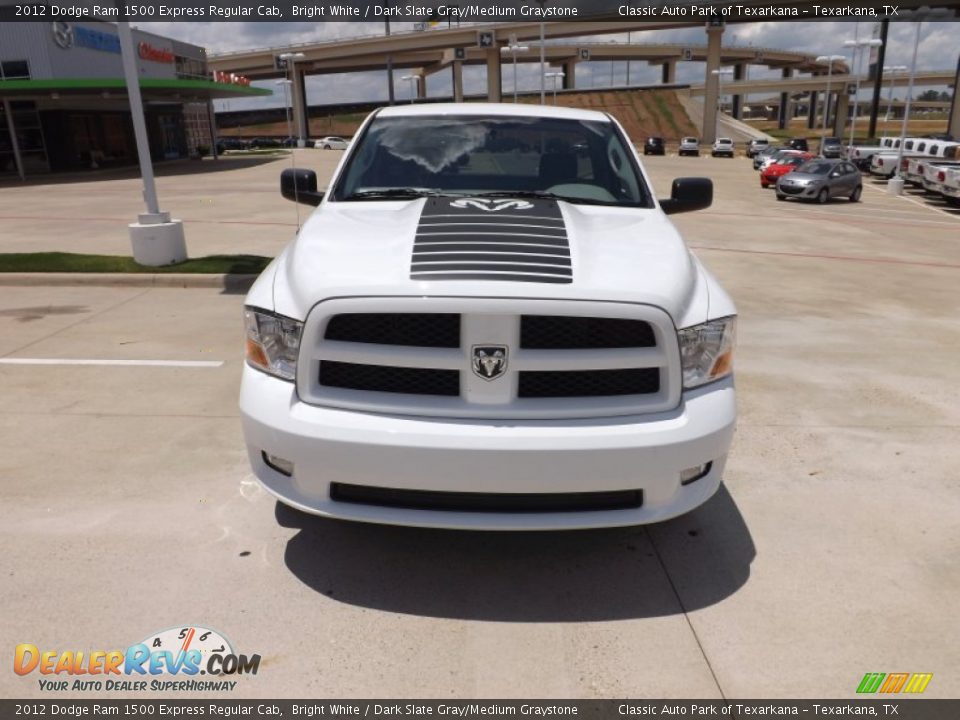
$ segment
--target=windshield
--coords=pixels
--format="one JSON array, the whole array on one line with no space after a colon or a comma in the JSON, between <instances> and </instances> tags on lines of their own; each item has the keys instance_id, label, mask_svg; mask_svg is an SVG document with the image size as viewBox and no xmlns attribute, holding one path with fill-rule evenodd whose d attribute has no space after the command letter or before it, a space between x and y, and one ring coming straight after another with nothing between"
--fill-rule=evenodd
<instances>
[{"instance_id":1,"label":"windshield","mask_svg":"<svg viewBox=\"0 0 960 720\"><path fill-rule=\"evenodd\" d=\"M651 196L622 137L613 123L554 118L441 115L406 117L376 117L362 135L331 197L339 201L398 199L431 195L484 195L553 197L574 203L653 207Z\"/></svg>"},{"instance_id":2,"label":"windshield","mask_svg":"<svg viewBox=\"0 0 960 720\"><path fill-rule=\"evenodd\" d=\"M820 175L828 174L836 165L832 163L816 162L810 162L798 168L797 172L809 174Z\"/></svg>"}]
</instances>

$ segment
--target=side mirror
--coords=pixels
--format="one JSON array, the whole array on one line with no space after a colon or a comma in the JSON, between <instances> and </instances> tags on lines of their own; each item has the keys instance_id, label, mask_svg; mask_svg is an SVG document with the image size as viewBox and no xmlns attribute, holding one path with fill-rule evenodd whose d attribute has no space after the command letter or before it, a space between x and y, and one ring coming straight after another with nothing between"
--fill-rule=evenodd
<instances>
[{"instance_id":1,"label":"side mirror","mask_svg":"<svg viewBox=\"0 0 960 720\"><path fill-rule=\"evenodd\" d=\"M661 209L667 214L673 214L699 210L707 208L712 204L713 194L713 185L711 179L696 177L686 177L673 180L670 199L660 199Z\"/></svg>"},{"instance_id":2,"label":"side mirror","mask_svg":"<svg viewBox=\"0 0 960 720\"><path fill-rule=\"evenodd\" d=\"M282 170L280 182L281 195L285 198L297 202L314 206L319 205L325 194L317 191L317 176L314 171L297 168Z\"/></svg>"}]
</instances>

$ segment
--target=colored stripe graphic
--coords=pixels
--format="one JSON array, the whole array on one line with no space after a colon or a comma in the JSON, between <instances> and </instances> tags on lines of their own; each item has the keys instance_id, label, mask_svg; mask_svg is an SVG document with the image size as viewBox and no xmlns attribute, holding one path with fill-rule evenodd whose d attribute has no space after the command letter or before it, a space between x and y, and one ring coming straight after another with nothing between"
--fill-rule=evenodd
<instances>
[{"instance_id":1,"label":"colored stripe graphic","mask_svg":"<svg viewBox=\"0 0 960 720\"><path fill-rule=\"evenodd\" d=\"M885 673L866 673L856 691L858 693L867 693L871 694L877 692L885 676Z\"/></svg>"},{"instance_id":2,"label":"colored stripe graphic","mask_svg":"<svg viewBox=\"0 0 960 720\"><path fill-rule=\"evenodd\" d=\"M910 678L902 692L909 693L923 693L933 676L933 673L914 673Z\"/></svg>"},{"instance_id":3,"label":"colored stripe graphic","mask_svg":"<svg viewBox=\"0 0 960 720\"><path fill-rule=\"evenodd\" d=\"M892 673L888 675L886 680L881 687L879 691L881 693L899 693L909 676L909 673Z\"/></svg>"}]
</instances>

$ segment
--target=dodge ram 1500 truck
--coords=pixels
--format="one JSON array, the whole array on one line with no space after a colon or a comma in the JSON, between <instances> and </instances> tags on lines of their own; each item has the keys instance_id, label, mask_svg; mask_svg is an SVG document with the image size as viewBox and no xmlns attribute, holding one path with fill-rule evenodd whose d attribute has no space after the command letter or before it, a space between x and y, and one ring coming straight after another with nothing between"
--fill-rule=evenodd
<instances>
[{"instance_id":1,"label":"dodge ram 1500 truck","mask_svg":"<svg viewBox=\"0 0 960 720\"><path fill-rule=\"evenodd\" d=\"M735 426L733 359L736 310L729 296L689 250L667 215L710 206L713 184L705 178L676 178L669 198L657 200L636 151L617 122L605 113L561 108L471 103L390 107L374 112L364 123L324 191L318 191L316 173L299 168L282 171L281 194L316 208L292 242L264 271L245 298L246 356L240 394L242 424L250 462L262 485L284 503L317 515L372 522L472 529L557 529L641 524L668 519L696 508L714 494L720 483Z\"/></svg>"}]
</instances>

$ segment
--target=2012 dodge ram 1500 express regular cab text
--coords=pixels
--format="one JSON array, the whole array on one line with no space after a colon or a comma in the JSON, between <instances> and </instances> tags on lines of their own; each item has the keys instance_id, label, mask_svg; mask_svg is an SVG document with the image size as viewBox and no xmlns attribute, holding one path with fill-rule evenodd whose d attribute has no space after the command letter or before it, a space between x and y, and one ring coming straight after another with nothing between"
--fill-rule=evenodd
<instances>
[{"instance_id":1,"label":"2012 dodge ram 1500 express regular cab text","mask_svg":"<svg viewBox=\"0 0 960 720\"><path fill-rule=\"evenodd\" d=\"M638 155L615 120L597 111L474 103L384 108L368 117L322 194L312 171L288 169L280 177L283 196L317 206L294 240L267 268L246 296L246 360L240 396L243 429L252 467L265 488L286 504L317 515L383 523L477 529L557 529L640 524L668 519L704 503L718 488L736 422L732 362L736 313L732 301L686 246L666 214L708 207L713 185L705 178L677 178L669 199L656 201Z\"/></svg>"}]
</instances>

